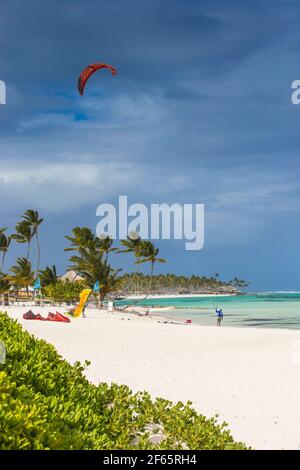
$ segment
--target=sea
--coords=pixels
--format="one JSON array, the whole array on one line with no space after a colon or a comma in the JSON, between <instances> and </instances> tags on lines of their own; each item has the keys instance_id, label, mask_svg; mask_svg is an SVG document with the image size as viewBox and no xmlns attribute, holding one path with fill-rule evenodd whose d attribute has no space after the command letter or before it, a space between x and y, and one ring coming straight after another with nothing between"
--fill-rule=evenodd
<instances>
[{"instance_id":1,"label":"sea","mask_svg":"<svg viewBox=\"0 0 300 470\"><path fill-rule=\"evenodd\" d=\"M158 298L149 298L142 300L123 300L118 302L119 306L130 303L139 306L150 306L173 307L172 309L165 311L158 309L157 315L168 320L181 321L192 320L192 323L204 325L216 325L216 316L215 309L222 308L224 316L222 326L252 327L261 328L277 328L300 329L300 292L260 292L231 296L217 296L201 297L194 296L190 297Z\"/></svg>"}]
</instances>

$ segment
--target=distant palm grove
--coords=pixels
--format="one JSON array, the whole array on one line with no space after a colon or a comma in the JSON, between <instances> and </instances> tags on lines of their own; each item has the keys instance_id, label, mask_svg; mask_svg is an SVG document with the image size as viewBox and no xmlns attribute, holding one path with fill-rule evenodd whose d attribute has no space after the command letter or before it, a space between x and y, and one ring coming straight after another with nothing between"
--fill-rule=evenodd
<instances>
[{"instance_id":1,"label":"distant palm grove","mask_svg":"<svg viewBox=\"0 0 300 470\"><path fill-rule=\"evenodd\" d=\"M93 288L97 284L100 288L94 293L100 303L105 298L115 299L128 294L137 294L148 295L152 293L190 293L218 291L222 292L246 287L247 283L236 278L228 282L220 282L218 274L210 278L195 276L187 277L170 274L162 275L154 275L154 268L157 263L166 263L165 259L159 257L159 249L149 240L142 240L138 233L132 233L125 239L120 241L120 247L114 246L114 241L108 236L96 236L89 227L74 227L70 235L65 236L69 246L64 250L71 253L68 270L76 272L74 278L70 282L65 282L59 277L55 266L47 266L42 270L40 266L41 252L39 230L43 220L37 211L30 209L25 212L15 227L15 233L7 234L7 227L0 227L0 251L1 255L0 268L0 295L8 294L18 298L19 292L26 292L27 297L32 296L33 286L37 284L36 295L61 301L72 301L77 299L80 291L83 287ZM111 264L111 256L127 253L132 255L134 269L133 273L120 275L122 270L113 268ZM24 256L17 258L14 265L7 269L5 263L7 253L13 242L24 244ZM142 264L149 264L149 276L139 272Z\"/></svg>"},{"instance_id":2,"label":"distant palm grove","mask_svg":"<svg viewBox=\"0 0 300 470\"><path fill-rule=\"evenodd\" d=\"M228 282L225 282L218 279L218 274L212 277L198 276L188 276L169 274L161 274L152 276L151 285L151 294L171 294L175 293L180 294L191 294L219 292L235 292L248 286L245 281L236 278ZM120 277L120 284L126 286L133 279L130 287L127 292L132 295L140 295L144 293L149 285L150 280L150 276L142 273L139 273L134 276L134 274L125 274Z\"/></svg>"}]
</instances>

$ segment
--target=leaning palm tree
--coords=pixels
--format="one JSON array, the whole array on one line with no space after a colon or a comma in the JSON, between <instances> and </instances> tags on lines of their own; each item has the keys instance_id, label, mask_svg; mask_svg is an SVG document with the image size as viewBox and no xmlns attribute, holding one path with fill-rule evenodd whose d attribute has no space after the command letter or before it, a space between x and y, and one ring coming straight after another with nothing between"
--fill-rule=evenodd
<instances>
[{"instance_id":1,"label":"leaning palm tree","mask_svg":"<svg viewBox=\"0 0 300 470\"><path fill-rule=\"evenodd\" d=\"M150 270L150 279L148 288L147 292L143 298L136 301L130 305L135 305L146 299L149 296L151 289L153 278L154 267L155 263L165 263L166 260L158 257L159 252L159 248L156 248L150 240L146 240L141 242L140 253L141 259L135 263L140 264L150 262L151 267ZM129 307L129 305L126 307L125 308Z\"/></svg>"},{"instance_id":2,"label":"leaning palm tree","mask_svg":"<svg viewBox=\"0 0 300 470\"><path fill-rule=\"evenodd\" d=\"M43 222L43 218L40 218L38 211L30 209L25 212L23 216L24 221L28 223L31 228L32 232L32 236L35 236L37 245L37 260L36 273L36 277L37 279L39 273L40 255L40 245L38 233L38 228L41 224Z\"/></svg>"},{"instance_id":3,"label":"leaning palm tree","mask_svg":"<svg viewBox=\"0 0 300 470\"><path fill-rule=\"evenodd\" d=\"M21 243L22 244L27 243L27 253L26 257L27 261L29 259L31 243L33 236L31 225L26 221L24 220L18 223L17 223L15 228L17 232L10 237L15 240L17 243Z\"/></svg>"},{"instance_id":4,"label":"leaning palm tree","mask_svg":"<svg viewBox=\"0 0 300 470\"><path fill-rule=\"evenodd\" d=\"M1 263L0 272L3 272L4 266L5 257L10 245L12 237L5 234L6 228L0 228L0 252L2 252L2 258Z\"/></svg>"},{"instance_id":5,"label":"leaning palm tree","mask_svg":"<svg viewBox=\"0 0 300 470\"><path fill-rule=\"evenodd\" d=\"M82 248L91 247L89 248L98 247L101 243L100 239L93 234L92 230L87 227L77 227L72 228L72 236L64 236L71 243L70 247L64 249L64 251L78 251Z\"/></svg>"},{"instance_id":6,"label":"leaning palm tree","mask_svg":"<svg viewBox=\"0 0 300 470\"><path fill-rule=\"evenodd\" d=\"M137 232L131 232L127 238L128 239L121 240L121 244L124 248L117 251L119 253L132 253L136 259L135 264L136 268L134 273L130 277L128 285L120 292L118 294L113 300L122 295L129 290L135 279L138 274L139 269L140 265L139 261L140 261L142 254L141 252L143 244L143 241L140 236Z\"/></svg>"},{"instance_id":7,"label":"leaning palm tree","mask_svg":"<svg viewBox=\"0 0 300 470\"><path fill-rule=\"evenodd\" d=\"M11 274L6 276L5 279L13 286L17 289L17 291L21 288L25 288L27 293L27 299L29 296L29 286L34 284L34 273L32 270L32 266L29 260L25 258L18 258L15 265L10 269Z\"/></svg>"},{"instance_id":8,"label":"leaning palm tree","mask_svg":"<svg viewBox=\"0 0 300 470\"><path fill-rule=\"evenodd\" d=\"M149 240L143 241L143 242L141 250L141 254L143 258L137 263L141 264L146 262L150 262L151 267L150 270L150 281L148 289L148 295L149 295L151 288L153 278L154 266L156 262L163 263L167 262L166 261L166 260L158 257L159 252L159 248L156 248L153 243Z\"/></svg>"}]
</instances>

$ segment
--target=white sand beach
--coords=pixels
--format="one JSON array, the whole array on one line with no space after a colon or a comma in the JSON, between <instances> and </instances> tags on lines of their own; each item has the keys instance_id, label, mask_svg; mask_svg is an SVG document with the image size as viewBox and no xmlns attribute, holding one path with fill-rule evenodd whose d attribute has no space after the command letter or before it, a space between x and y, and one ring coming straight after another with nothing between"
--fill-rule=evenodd
<instances>
[{"instance_id":1,"label":"white sand beach","mask_svg":"<svg viewBox=\"0 0 300 470\"><path fill-rule=\"evenodd\" d=\"M22 315L29 307L11 307L6 309L11 317L17 318L28 331L54 345L62 356L71 362L88 359L92 362L86 371L87 378L96 384L102 381L129 385L134 391L147 390L154 397L158 396L177 401L191 400L196 409L207 416L219 414L219 421L226 420L235 438L243 441L257 449L300 449L300 409L299 402L300 380L300 331L286 330L223 327L207 327L196 325L169 324L159 323L157 319L135 316L131 314L102 312L86 309L87 318L72 319L70 324L23 320ZM34 307L33 311L45 315L49 308Z\"/></svg>"}]
</instances>

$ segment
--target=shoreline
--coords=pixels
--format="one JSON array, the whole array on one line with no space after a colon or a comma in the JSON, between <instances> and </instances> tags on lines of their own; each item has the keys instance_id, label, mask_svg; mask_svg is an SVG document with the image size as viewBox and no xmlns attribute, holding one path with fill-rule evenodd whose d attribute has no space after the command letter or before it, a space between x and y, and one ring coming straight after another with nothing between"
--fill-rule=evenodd
<instances>
[{"instance_id":1,"label":"shoreline","mask_svg":"<svg viewBox=\"0 0 300 470\"><path fill-rule=\"evenodd\" d=\"M69 324L24 320L21 315L26 311L26 307L11 308L5 309L11 317L17 319L27 331L55 346L61 356L70 362L90 360L91 364L85 371L87 378L94 384L101 382L127 384L134 392L147 390L153 398L160 397L175 401L192 401L195 409L209 418L219 413L219 422L226 421L234 437L257 449L300 449L300 416L298 391L300 387L300 358L297 354L300 338L300 330L243 328L235 327L219 328L215 326L208 327L200 325L196 329L184 324L159 322L157 317L147 317L120 312L112 314L102 310L86 309L87 318L72 319ZM45 315L49 309L33 307L33 311Z\"/></svg>"},{"instance_id":2,"label":"shoreline","mask_svg":"<svg viewBox=\"0 0 300 470\"><path fill-rule=\"evenodd\" d=\"M175 298L182 298L213 297L224 297L241 295L238 293L224 293L212 294L208 293L206 294L165 294L167 295L161 294L155 294L147 296L148 297L144 300L152 300L166 298L166 299ZM132 300L137 299L142 299L146 296L142 295L137 295L135 296L131 295L121 300L124 301L128 299Z\"/></svg>"}]
</instances>

